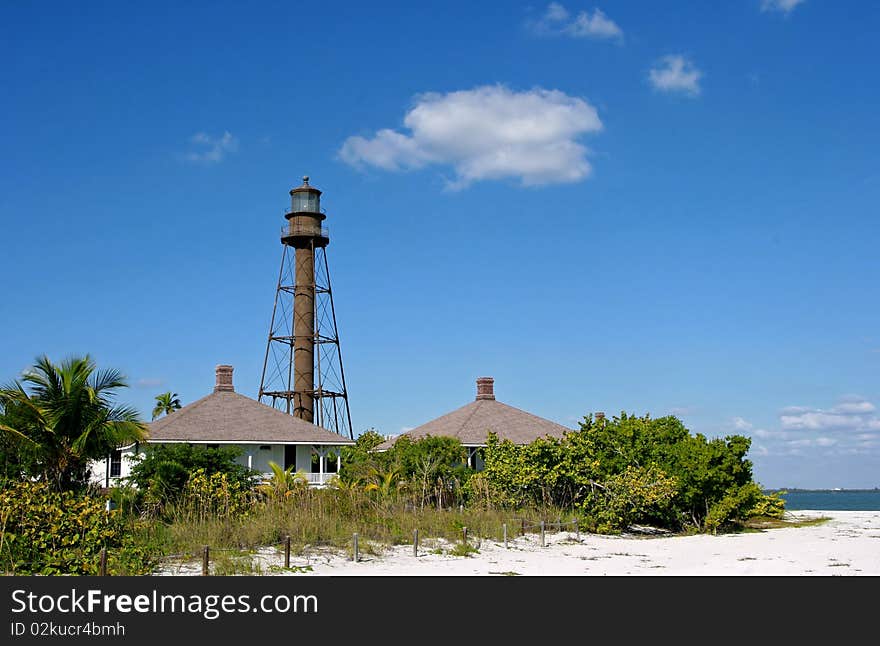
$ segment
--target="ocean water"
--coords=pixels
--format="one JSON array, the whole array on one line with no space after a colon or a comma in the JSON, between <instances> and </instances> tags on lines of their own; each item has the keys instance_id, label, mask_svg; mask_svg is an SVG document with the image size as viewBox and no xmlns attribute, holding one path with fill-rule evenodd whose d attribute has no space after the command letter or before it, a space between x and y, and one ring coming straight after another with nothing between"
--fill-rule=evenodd
<instances>
[{"instance_id":1,"label":"ocean water","mask_svg":"<svg viewBox=\"0 0 880 646\"><path fill-rule=\"evenodd\" d=\"M780 494L786 504L786 509L790 511L805 510L840 510L863 511L880 511L880 489L858 490L854 489L832 490L781 490L788 492Z\"/></svg>"}]
</instances>

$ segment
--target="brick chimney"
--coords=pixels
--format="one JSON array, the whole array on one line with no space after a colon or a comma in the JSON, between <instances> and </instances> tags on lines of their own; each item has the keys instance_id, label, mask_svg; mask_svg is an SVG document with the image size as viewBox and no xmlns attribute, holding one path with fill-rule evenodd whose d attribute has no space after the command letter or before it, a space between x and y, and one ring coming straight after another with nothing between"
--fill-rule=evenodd
<instances>
[{"instance_id":1,"label":"brick chimney","mask_svg":"<svg viewBox=\"0 0 880 646\"><path fill-rule=\"evenodd\" d=\"M595 416L595 423L604 427L605 421L605 413L603 412L596 412L594 418Z\"/></svg>"},{"instance_id":2,"label":"brick chimney","mask_svg":"<svg viewBox=\"0 0 880 646\"><path fill-rule=\"evenodd\" d=\"M214 389L214 392L234 392L233 379L233 366L229 365L216 365L216 381Z\"/></svg>"},{"instance_id":3,"label":"brick chimney","mask_svg":"<svg viewBox=\"0 0 880 646\"><path fill-rule=\"evenodd\" d=\"M494 389L494 378L490 377L481 377L476 380L477 393L476 396L476 400L495 400Z\"/></svg>"}]
</instances>

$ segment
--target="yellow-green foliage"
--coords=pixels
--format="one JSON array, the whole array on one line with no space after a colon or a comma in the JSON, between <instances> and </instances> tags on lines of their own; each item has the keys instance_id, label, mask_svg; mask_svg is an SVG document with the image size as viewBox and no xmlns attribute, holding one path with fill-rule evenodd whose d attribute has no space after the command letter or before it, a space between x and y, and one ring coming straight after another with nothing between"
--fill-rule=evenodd
<instances>
[{"instance_id":1,"label":"yellow-green foliage","mask_svg":"<svg viewBox=\"0 0 880 646\"><path fill-rule=\"evenodd\" d=\"M233 479L225 472L217 472L207 476L204 469L198 469L191 473L186 483L180 504L177 509L178 513L189 519L226 518L241 518L246 516L253 503L252 492L243 488L240 482Z\"/></svg>"},{"instance_id":2,"label":"yellow-green foliage","mask_svg":"<svg viewBox=\"0 0 880 646\"><path fill-rule=\"evenodd\" d=\"M705 519L705 529L714 532L737 521L741 521L756 516L762 516L781 517L784 512L784 502L780 499L775 499L763 493L756 483L749 483L736 489L729 490L723 498L712 505ZM759 508L762 513L756 513Z\"/></svg>"},{"instance_id":3,"label":"yellow-green foliage","mask_svg":"<svg viewBox=\"0 0 880 646\"><path fill-rule=\"evenodd\" d=\"M136 546L128 527L117 510L106 511L104 501L67 491L61 492L53 491L46 482L22 482L0 490L0 561L5 572L21 574L98 574L100 549L106 548L108 555L108 574L137 574L149 570L150 565L146 550Z\"/></svg>"},{"instance_id":4,"label":"yellow-green foliage","mask_svg":"<svg viewBox=\"0 0 880 646\"><path fill-rule=\"evenodd\" d=\"M765 517L781 519L785 514L785 501L781 496L783 492L774 492L769 494L762 493L754 506L747 516L752 517Z\"/></svg>"},{"instance_id":5,"label":"yellow-green foliage","mask_svg":"<svg viewBox=\"0 0 880 646\"><path fill-rule=\"evenodd\" d=\"M272 471L272 477L256 487L256 492L260 494L268 501L279 501L291 497L309 486L306 474L301 470L294 471L294 466L285 469L273 461L269 461L268 464Z\"/></svg>"},{"instance_id":6,"label":"yellow-green foliage","mask_svg":"<svg viewBox=\"0 0 880 646\"><path fill-rule=\"evenodd\" d=\"M669 476L655 464L645 467L627 466L623 472L609 477L592 495L585 498L581 505L582 511L587 515L592 513L598 522L597 530L601 533L612 533L667 507L677 494L677 480Z\"/></svg>"}]
</instances>

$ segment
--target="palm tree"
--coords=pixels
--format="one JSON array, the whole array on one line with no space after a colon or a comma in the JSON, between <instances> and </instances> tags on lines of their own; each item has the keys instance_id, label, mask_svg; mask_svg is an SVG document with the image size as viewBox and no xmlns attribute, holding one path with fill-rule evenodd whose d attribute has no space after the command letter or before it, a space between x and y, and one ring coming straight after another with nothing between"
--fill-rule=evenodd
<instances>
[{"instance_id":1,"label":"palm tree","mask_svg":"<svg viewBox=\"0 0 880 646\"><path fill-rule=\"evenodd\" d=\"M44 355L18 380L0 390L0 432L26 445L34 457L34 474L60 491L85 486L88 480L88 461L105 457L112 450L146 438L147 429L134 407L114 404L115 391L128 386L124 377L115 369L98 370L90 355L67 358L58 366Z\"/></svg>"},{"instance_id":2,"label":"palm tree","mask_svg":"<svg viewBox=\"0 0 880 646\"><path fill-rule=\"evenodd\" d=\"M272 472L272 476L264 483L258 486L259 491L271 499L283 499L289 496L294 492L304 490L308 485L308 479L304 471L300 470L294 471L294 466L290 466L285 469L273 461L269 461L268 464Z\"/></svg>"},{"instance_id":3,"label":"palm tree","mask_svg":"<svg viewBox=\"0 0 880 646\"><path fill-rule=\"evenodd\" d=\"M385 497L389 496L396 491L401 489L404 484L401 479L400 472L395 468L383 471L375 467L370 469L370 481L364 487L364 491L378 491L381 497Z\"/></svg>"},{"instance_id":4,"label":"palm tree","mask_svg":"<svg viewBox=\"0 0 880 646\"><path fill-rule=\"evenodd\" d=\"M164 414L166 415L178 410L182 407L177 393L166 392L160 394L155 397L156 403L152 412L152 421Z\"/></svg>"}]
</instances>

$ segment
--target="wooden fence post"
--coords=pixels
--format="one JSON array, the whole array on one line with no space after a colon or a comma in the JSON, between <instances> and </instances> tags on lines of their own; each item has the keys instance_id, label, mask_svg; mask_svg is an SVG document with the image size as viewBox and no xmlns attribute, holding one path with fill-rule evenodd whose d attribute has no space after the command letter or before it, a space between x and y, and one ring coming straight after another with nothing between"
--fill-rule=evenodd
<instances>
[{"instance_id":1,"label":"wooden fence post","mask_svg":"<svg viewBox=\"0 0 880 646\"><path fill-rule=\"evenodd\" d=\"M526 523L525 518L521 518L521 535L525 537L526 531Z\"/></svg>"},{"instance_id":2,"label":"wooden fence post","mask_svg":"<svg viewBox=\"0 0 880 646\"><path fill-rule=\"evenodd\" d=\"M508 550L508 540L507 525L505 522L503 525L503 534L504 548Z\"/></svg>"},{"instance_id":3,"label":"wooden fence post","mask_svg":"<svg viewBox=\"0 0 880 646\"><path fill-rule=\"evenodd\" d=\"M419 530L414 528L413 535L413 556L418 557Z\"/></svg>"},{"instance_id":4,"label":"wooden fence post","mask_svg":"<svg viewBox=\"0 0 880 646\"><path fill-rule=\"evenodd\" d=\"M540 521L540 530L541 546L545 548L545 523L542 519L542 521Z\"/></svg>"},{"instance_id":5,"label":"wooden fence post","mask_svg":"<svg viewBox=\"0 0 880 646\"><path fill-rule=\"evenodd\" d=\"M462 541L464 545L467 545L467 527L462 527Z\"/></svg>"},{"instance_id":6,"label":"wooden fence post","mask_svg":"<svg viewBox=\"0 0 880 646\"><path fill-rule=\"evenodd\" d=\"M202 574L204 576L208 576L209 572L209 546L205 545L203 549L203 553Z\"/></svg>"},{"instance_id":7,"label":"wooden fence post","mask_svg":"<svg viewBox=\"0 0 880 646\"><path fill-rule=\"evenodd\" d=\"M354 562L358 562L359 560L358 534L354 532L353 537L353 558Z\"/></svg>"},{"instance_id":8,"label":"wooden fence post","mask_svg":"<svg viewBox=\"0 0 880 646\"><path fill-rule=\"evenodd\" d=\"M107 551L105 547L100 550L99 573L100 576L107 576Z\"/></svg>"},{"instance_id":9,"label":"wooden fence post","mask_svg":"<svg viewBox=\"0 0 880 646\"><path fill-rule=\"evenodd\" d=\"M580 533L579 524L578 520L574 520L575 525L576 529L576 539L579 543L580 541Z\"/></svg>"},{"instance_id":10,"label":"wooden fence post","mask_svg":"<svg viewBox=\"0 0 880 646\"><path fill-rule=\"evenodd\" d=\"M285 554L284 567L289 569L290 565L291 538L288 534L285 540Z\"/></svg>"}]
</instances>

